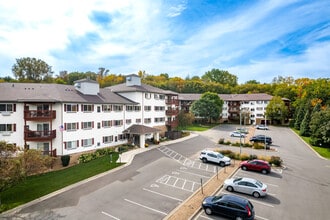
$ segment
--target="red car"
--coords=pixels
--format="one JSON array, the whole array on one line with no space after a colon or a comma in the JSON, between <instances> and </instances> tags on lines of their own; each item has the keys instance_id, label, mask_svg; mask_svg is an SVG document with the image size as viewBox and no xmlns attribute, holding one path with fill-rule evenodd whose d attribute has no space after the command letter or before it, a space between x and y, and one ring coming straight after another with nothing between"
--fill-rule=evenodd
<instances>
[{"instance_id":1,"label":"red car","mask_svg":"<svg viewBox=\"0 0 330 220\"><path fill-rule=\"evenodd\" d=\"M271 172L271 167L269 163L267 161L255 159L255 160L246 161L242 161L240 164L240 168L243 170L247 170L256 171L260 172L264 174L267 174Z\"/></svg>"}]
</instances>

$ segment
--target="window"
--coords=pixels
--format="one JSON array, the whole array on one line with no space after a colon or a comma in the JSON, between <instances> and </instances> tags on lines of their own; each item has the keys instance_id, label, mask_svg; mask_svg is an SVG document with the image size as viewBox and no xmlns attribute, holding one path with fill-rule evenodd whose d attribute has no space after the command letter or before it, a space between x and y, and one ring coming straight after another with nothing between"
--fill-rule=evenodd
<instances>
[{"instance_id":1,"label":"window","mask_svg":"<svg viewBox=\"0 0 330 220\"><path fill-rule=\"evenodd\" d=\"M103 112L111 112L112 110L112 105L108 104L104 105L102 105L102 108Z\"/></svg>"},{"instance_id":2,"label":"window","mask_svg":"<svg viewBox=\"0 0 330 220\"><path fill-rule=\"evenodd\" d=\"M108 121L102 121L102 127L103 127L107 128L112 126L112 121L110 120L106 120Z\"/></svg>"},{"instance_id":3,"label":"window","mask_svg":"<svg viewBox=\"0 0 330 220\"><path fill-rule=\"evenodd\" d=\"M14 109L15 105L13 104L0 104L0 112L11 112L16 110Z\"/></svg>"},{"instance_id":4,"label":"window","mask_svg":"<svg viewBox=\"0 0 330 220\"><path fill-rule=\"evenodd\" d=\"M144 110L147 111L151 111L151 106L144 106Z\"/></svg>"},{"instance_id":5,"label":"window","mask_svg":"<svg viewBox=\"0 0 330 220\"><path fill-rule=\"evenodd\" d=\"M113 135L109 136L104 136L103 139L103 143L109 143L113 142Z\"/></svg>"},{"instance_id":6,"label":"window","mask_svg":"<svg viewBox=\"0 0 330 220\"><path fill-rule=\"evenodd\" d=\"M257 114L257 117L263 117L263 114Z\"/></svg>"},{"instance_id":7,"label":"window","mask_svg":"<svg viewBox=\"0 0 330 220\"><path fill-rule=\"evenodd\" d=\"M136 119L136 123L141 123L141 119Z\"/></svg>"},{"instance_id":8,"label":"window","mask_svg":"<svg viewBox=\"0 0 330 220\"><path fill-rule=\"evenodd\" d=\"M64 111L67 112L77 112L78 110L78 105L76 104L65 104L64 107Z\"/></svg>"},{"instance_id":9,"label":"window","mask_svg":"<svg viewBox=\"0 0 330 220\"><path fill-rule=\"evenodd\" d=\"M126 107L126 111L133 111L134 110L134 106L128 105Z\"/></svg>"},{"instance_id":10,"label":"window","mask_svg":"<svg viewBox=\"0 0 330 220\"><path fill-rule=\"evenodd\" d=\"M88 147L93 145L94 143L94 138L89 138L91 139L83 139L81 140L83 148L84 147Z\"/></svg>"},{"instance_id":11,"label":"window","mask_svg":"<svg viewBox=\"0 0 330 220\"><path fill-rule=\"evenodd\" d=\"M16 124L0 124L0 132L7 132L16 131Z\"/></svg>"},{"instance_id":12,"label":"window","mask_svg":"<svg viewBox=\"0 0 330 220\"><path fill-rule=\"evenodd\" d=\"M154 94L154 99L159 99L159 95L158 94Z\"/></svg>"},{"instance_id":13,"label":"window","mask_svg":"<svg viewBox=\"0 0 330 220\"><path fill-rule=\"evenodd\" d=\"M141 106L134 106L134 111L141 111Z\"/></svg>"},{"instance_id":14,"label":"window","mask_svg":"<svg viewBox=\"0 0 330 220\"><path fill-rule=\"evenodd\" d=\"M151 123L151 118L145 118L144 121L144 123L148 124Z\"/></svg>"},{"instance_id":15,"label":"window","mask_svg":"<svg viewBox=\"0 0 330 220\"><path fill-rule=\"evenodd\" d=\"M145 98L147 99L151 99L151 93L145 93Z\"/></svg>"},{"instance_id":16,"label":"window","mask_svg":"<svg viewBox=\"0 0 330 220\"><path fill-rule=\"evenodd\" d=\"M256 101L257 104L262 104L263 101Z\"/></svg>"},{"instance_id":17,"label":"window","mask_svg":"<svg viewBox=\"0 0 330 220\"><path fill-rule=\"evenodd\" d=\"M165 120L165 118L163 117L159 117L161 118L154 118L154 121L157 122L164 122Z\"/></svg>"},{"instance_id":18,"label":"window","mask_svg":"<svg viewBox=\"0 0 330 220\"><path fill-rule=\"evenodd\" d=\"M90 104L83 104L82 107L82 111L85 112L90 112L94 111L94 105Z\"/></svg>"},{"instance_id":19,"label":"window","mask_svg":"<svg viewBox=\"0 0 330 220\"><path fill-rule=\"evenodd\" d=\"M94 126L94 122L90 121L91 122L81 122L82 126L82 129L92 129Z\"/></svg>"},{"instance_id":20,"label":"window","mask_svg":"<svg viewBox=\"0 0 330 220\"><path fill-rule=\"evenodd\" d=\"M71 150L72 149L77 149L75 148L79 147L79 141L67 141L69 142L64 142L64 145L65 149Z\"/></svg>"},{"instance_id":21,"label":"window","mask_svg":"<svg viewBox=\"0 0 330 220\"><path fill-rule=\"evenodd\" d=\"M123 106L121 105L113 105L113 111L123 111Z\"/></svg>"},{"instance_id":22,"label":"window","mask_svg":"<svg viewBox=\"0 0 330 220\"><path fill-rule=\"evenodd\" d=\"M99 106L97 106L97 112L100 113L101 111L101 107Z\"/></svg>"},{"instance_id":23,"label":"window","mask_svg":"<svg viewBox=\"0 0 330 220\"><path fill-rule=\"evenodd\" d=\"M257 107L256 110L258 111L262 111L263 109L263 107Z\"/></svg>"},{"instance_id":24,"label":"window","mask_svg":"<svg viewBox=\"0 0 330 220\"><path fill-rule=\"evenodd\" d=\"M159 99L164 100L165 99L165 95L161 94L159 95Z\"/></svg>"},{"instance_id":25,"label":"window","mask_svg":"<svg viewBox=\"0 0 330 220\"><path fill-rule=\"evenodd\" d=\"M76 131L78 128L78 123L65 123L65 130L70 131Z\"/></svg>"},{"instance_id":26,"label":"window","mask_svg":"<svg viewBox=\"0 0 330 220\"><path fill-rule=\"evenodd\" d=\"M126 124L131 124L132 122L132 120L130 119L126 119Z\"/></svg>"},{"instance_id":27,"label":"window","mask_svg":"<svg viewBox=\"0 0 330 220\"><path fill-rule=\"evenodd\" d=\"M114 123L113 122L114 126L119 126L123 125L123 120L115 120L113 121Z\"/></svg>"},{"instance_id":28,"label":"window","mask_svg":"<svg viewBox=\"0 0 330 220\"><path fill-rule=\"evenodd\" d=\"M121 141L125 140L126 138L124 137L127 137L123 134L119 134L121 135L118 135L118 140Z\"/></svg>"},{"instance_id":29,"label":"window","mask_svg":"<svg viewBox=\"0 0 330 220\"><path fill-rule=\"evenodd\" d=\"M165 110L165 106L154 106L154 110L157 111L164 111Z\"/></svg>"}]
</instances>

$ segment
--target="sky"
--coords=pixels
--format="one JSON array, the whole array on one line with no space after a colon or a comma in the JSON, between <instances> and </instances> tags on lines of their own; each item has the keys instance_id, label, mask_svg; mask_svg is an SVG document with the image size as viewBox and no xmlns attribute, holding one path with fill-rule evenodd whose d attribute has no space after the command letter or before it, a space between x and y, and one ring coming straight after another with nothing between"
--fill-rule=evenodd
<instances>
[{"instance_id":1,"label":"sky","mask_svg":"<svg viewBox=\"0 0 330 220\"><path fill-rule=\"evenodd\" d=\"M270 83L275 77L312 78L330 78L330 0L312 0L308 1L288 0L154 0L13 0L0 0L0 77L14 76L11 70L17 59L27 57L41 59L51 66L55 77L61 71L76 72L98 72L100 67L109 69L109 73L118 75L137 74L140 69L151 75L166 73L171 77L180 77L184 79L195 76L201 76L213 69L225 70L238 77L238 83L254 80L263 83Z\"/></svg>"}]
</instances>

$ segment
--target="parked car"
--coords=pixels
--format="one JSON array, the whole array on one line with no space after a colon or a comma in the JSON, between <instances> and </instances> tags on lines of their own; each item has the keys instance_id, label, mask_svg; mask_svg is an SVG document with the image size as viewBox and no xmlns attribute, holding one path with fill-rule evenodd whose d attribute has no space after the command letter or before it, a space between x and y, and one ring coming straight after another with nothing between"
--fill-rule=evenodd
<instances>
[{"instance_id":1,"label":"parked car","mask_svg":"<svg viewBox=\"0 0 330 220\"><path fill-rule=\"evenodd\" d=\"M236 132L237 131L244 134L248 134L249 133L247 128L236 128Z\"/></svg>"},{"instance_id":2,"label":"parked car","mask_svg":"<svg viewBox=\"0 0 330 220\"><path fill-rule=\"evenodd\" d=\"M211 162L216 163L223 167L226 165L230 165L231 163L231 159L228 157L221 154L221 153L209 150L203 150L200 154L199 158L205 163L207 162Z\"/></svg>"},{"instance_id":3,"label":"parked car","mask_svg":"<svg viewBox=\"0 0 330 220\"><path fill-rule=\"evenodd\" d=\"M241 178L234 178L226 179L224 182L224 188L232 193L233 191L242 193L249 194L257 198L262 197L267 195L267 185L257 180L256 179L243 177L244 178L239 177Z\"/></svg>"},{"instance_id":4,"label":"parked car","mask_svg":"<svg viewBox=\"0 0 330 220\"><path fill-rule=\"evenodd\" d=\"M225 195L215 196L210 196L205 198L202 203L202 207L207 215L216 214L222 215L228 217L233 218L237 220L242 219L250 220L254 219L255 214L254 209L254 207L250 201L244 198L238 196L223 194Z\"/></svg>"},{"instance_id":5,"label":"parked car","mask_svg":"<svg viewBox=\"0 0 330 220\"><path fill-rule=\"evenodd\" d=\"M265 143L265 141L267 145L273 144L272 143L272 138L268 136L262 135L257 135L250 138L251 143L252 142Z\"/></svg>"},{"instance_id":6,"label":"parked car","mask_svg":"<svg viewBox=\"0 0 330 220\"><path fill-rule=\"evenodd\" d=\"M255 160L246 161L242 161L240 164L240 168L243 170L248 170L262 172L263 174L267 174L271 172L271 166L267 161L255 159Z\"/></svg>"},{"instance_id":7,"label":"parked car","mask_svg":"<svg viewBox=\"0 0 330 220\"><path fill-rule=\"evenodd\" d=\"M234 131L230 133L230 136L233 137L240 137L245 138L246 136L246 135L238 131Z\"/></svg>"},{"instance_id":8,"label":"parked car","mask_svg":"<svg viewBox=\"0 0 330 220\"><path fill-rule=\"evenodd\" d=\"M256 129L263 130L269 130L269 129L266 125L260 124L261 125L256 125Z\"/></svg>"}]
</instances>

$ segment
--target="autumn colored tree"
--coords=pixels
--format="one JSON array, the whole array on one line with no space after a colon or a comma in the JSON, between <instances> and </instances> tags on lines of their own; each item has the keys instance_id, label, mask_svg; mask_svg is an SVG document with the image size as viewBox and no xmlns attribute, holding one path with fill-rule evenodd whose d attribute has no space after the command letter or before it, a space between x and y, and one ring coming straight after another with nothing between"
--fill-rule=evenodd
<instances>
[{"instance_id":1,"label":"autumn colored tree","mask_svg":"<svg viewBox=\"0 0 330 220\"><path fill-rule=\"evenodd\" d=\"M44 61L39 59L27 57L24 58L16 59L16 63L12 66L12 71L16 79L20 81L34 82L49 81L53 73L51 67Z\"/></svg>"},{"instance_id":2,"label":"autumn colored tree","mask_svg":"<svg viewBox=\"0 0 330 220\"><path fill-rule=\"evenodd\" d=\"M238 85L237 80L237 76L231 74L227 71L216 69L212 69L211 71L207 71L202 77L203 80L211 82L215 82L223 84L226 84L233 87Z\"/></svg>"},{"instance_id":3,"label":"autumn colored tree","mask_svg":"<svg viewBox=\"0 0 330 220\"><path fill-rule=\"evenodd\" d=\"M266 113L265 113L267 117L268 118L273 121L277 121L281 123L286 119L288 112L288 110L284 102L281 97L277 96L274 96L269 103L266 108Z\"/></svg>"}]
</instances>

